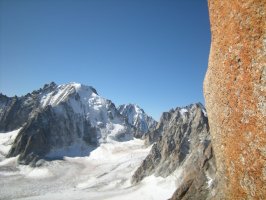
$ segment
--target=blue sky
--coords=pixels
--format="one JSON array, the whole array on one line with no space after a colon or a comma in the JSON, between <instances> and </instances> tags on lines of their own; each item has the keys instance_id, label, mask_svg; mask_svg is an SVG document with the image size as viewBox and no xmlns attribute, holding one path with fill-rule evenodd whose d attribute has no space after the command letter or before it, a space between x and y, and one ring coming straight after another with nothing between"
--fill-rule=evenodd
<instances>
[{"instance_id":1,"label":"blue sky","mask_svg":"<svg viewBox=\"0 0 266 200\"><path fill-rule=\"evenodd\" d=\"M95 87L100 95L112 100L116 105L127 103L135 103L139 105L149 114L158 119L162 112L178 106L184 106L194 102L204 102L202 91L203 80L207 67L210 42L210 35L207 5L207 0L44 0L0 0L0 92L10 96L16 95L20 96L39 88L45 84L54 81L59 84L75 81Z\"/></svg>"}]
</instances>

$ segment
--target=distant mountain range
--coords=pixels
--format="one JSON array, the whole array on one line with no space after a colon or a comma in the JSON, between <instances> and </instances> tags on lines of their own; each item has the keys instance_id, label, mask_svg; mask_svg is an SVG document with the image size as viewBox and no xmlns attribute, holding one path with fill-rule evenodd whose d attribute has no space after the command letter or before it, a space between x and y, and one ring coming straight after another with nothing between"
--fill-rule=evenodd
<instances>
[{"instance_id":1,"label":"distant mountain range","mask_svg":"<svg viewBox=\"0 0 266 200\"><path fill-rule=\"evenodd\" d=\"M88 147L94 148L101 143L109 142L113 140L124 141L137 137L142 137L142 135L155 127L157 122L149 116L140 108L136 105L121 105L118 110L115 105L111 101L100 96L94 88L77 83L73 83L57 85L53 82L40 89L21 97L10 97L0 94L0 103L1 107L0 114L0 132L5 132L21 128L10 150L6 157L11 157L19 155L19 162L22 164L30 164L35 165L38 160L43 159L50 159L70 155L82 155L87 154Z\"/></svg>"},{"instance_id":2,"label":"distant mountain range","mask_svg":"<svg viewBox=\"0 0 266 200\"><path fill-rule=\"evenodd\" d=\"M133 186L150 176L165 177L174 176L178 184L171 199L208 199L217 181L215 176L216 168L215 159L213 155L207 114L204 106L200 103L192 104L183 108L178 107L162 114L158 123L152 117L146 114L142 108L134 104L126 104L116 107L112 101L101 97L94 88L77 83L58 85L53 82L40 89L21 97L10 97L0 94L0 161L4 159L18 156L18 164L29 165L33 167L43 166L48 161L59 160L65 157L90 157L91 152L106 152L96 154L95 159L91 164L97 166L96 160L103 164L115 161L117 167L97 169L103 174L94 180L109 173L117 178L116 169L121 170L122 176L131 177L129 182ZM144 144L142 149L146 149L152 145L150 152L143 156L139 141ZM120 159L117 154L122 151L125 156ZM104 185L109 183L104 179L100 179ZM82 166L88 166L86 158ZM126 168L122 167L126 163L130 163ZM131 147L124 147L123 143L127 144ZM7 170L0 165L0 170ZM133 167L136 161L138 166ZM125 181L123 177L121 185ZM96 170L96 175L100 172ZM134 140L138 138L143 140Z\"/></svg>"}]
</instances>

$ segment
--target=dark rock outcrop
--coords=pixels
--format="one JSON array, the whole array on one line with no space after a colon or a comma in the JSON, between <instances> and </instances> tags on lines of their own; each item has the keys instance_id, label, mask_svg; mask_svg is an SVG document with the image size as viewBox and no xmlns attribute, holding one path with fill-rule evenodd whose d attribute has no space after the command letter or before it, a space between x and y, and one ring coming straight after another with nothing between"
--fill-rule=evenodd
<instances>
[{"instance_id":1,"label":"dark rock outcrop","mask_svg":"<svg viewBox=\"0 0 266 200\"><path fill-rule=\"evenodd\" d=\"M266 199L266 0L233 0L229 1L209 0L209 11L210 17L212 38L208 69L204 83L204 94L208 113L214 153L217 160L218 184L215 199Z\"/></svg>"},{"instance_id":2,"label":"dark rock outcrop","mask_svg":"<svg viewBox=\"0 0 266 200\"><path fill-rule=\"evenodd\" d=\"M134 174L132 178L132 183L137 183L147 176L152 175L166 177L178 169L179 173L177 179L178 188L173 197L173 199L205 199L211 196L210 192L215 182L215 161L212 152L208 122L205 110L201 104L193 104L184 108L178 108L170 110L168 113L163 113L157 128L154 132L149 133L149 135L147 143L154 142L151 151Z\"/></svg>"}]
</instances>

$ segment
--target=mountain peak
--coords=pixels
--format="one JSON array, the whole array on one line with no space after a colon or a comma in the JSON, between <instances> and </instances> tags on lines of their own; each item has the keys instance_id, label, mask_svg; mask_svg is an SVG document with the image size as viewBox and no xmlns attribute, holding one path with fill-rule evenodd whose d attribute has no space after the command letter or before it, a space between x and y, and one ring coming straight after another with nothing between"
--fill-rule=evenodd
<instances>
[{"instance_id":1,"label":"mountain peak","mask_svg":"<svg viewBox=\"0 0 266 200\"><path fill-rule=\"evenodd\" d=\"M0 95L0 130L5 132L23 127L19 133L21 137L14 142L6 157L11 157L19 155L19 162L23 164L30 164L35 165L39 159L53 158L59 156L73 155L65 149L72 148L77 149L77 155L83 155L83 149L89 149L90 145L95 146L99 145L100 143L131 140L134 136L135 130L119 112L112 102L98 95L97 92L93 87L74 82L58 85L52 82L40 89L19 98L18 100L6 97ZM28 136L34 135L34 139Z\"/></svg>"},{"instance_id":2,"label":"mountain peak","mask_svg":"<svg viewBox=\"0 0 266 200\"><path fill-rule=\"evenodd\" d=\"M94 87L84 85L80 83L74 82L72 82L65 84L58 85L53 82L49 83L51 84L45 84L42 90L40 91L41 99L42 106L45 107L46 105L50 105L54 106L69 99L70 95L76 95L76 98L82 98L83 100L87 100L92 96L98 96L97 90L93 88Z\"/></svg>"},{"instance_id":3,"label":"mountain peak","mask_svg":"<svg viewBox=\"0 0 266 200\"><path fill-rule=\"evenodd\" d=\"M43 88L43 89L52 88L56 87L58 85L56 83L52 81L52 82L49 83L44 85Z\"/></svg>"},{"instance_id":4,"label":"mountain peak","mask_svg":"<svg viewBox=\"0 0 266 200\"><path fill-rule=\"evenodd\" d=\"M98 95L98 94L95 88L91 86L89 86L76 82L69 82L71 83L63 84L62 84L57 87L62 88L74 88L76 92L87 91L89 91L97 95Z\"/></svg>"},{"instance_id":5,"label":"mountain peak","mask_svg":"<svg viewBox=\"0 0 266 200\"><path fill-rule=\"evenodd\" d=\"M125 109L131 110L133 112L137 114L138 113L145 113L145 112L141 107L136 104L128 103L130 104L124 104L119 107L123 107Z\"/></svg>"},{"instance_id":6,"label":"mountain peak","mask_svg":"<svg viewBox=\"0 0 266 200\"><path fill-rule=\"evenodd\" d=\"M205 108L203 104L199 102L196 103L194 103L187 105L189 106L179 107L174 108L176 109L172 109L168 112L172 113L177 112L177 111L181 113L182 115L186 113L190 112L194 113L192 112L198 109L202 109L201 110L203 113L205 117L207 117L207 113Z\"/></svg>"},{"instance_id":7,"label":"mountain peak","mask_svg":"<svg viewBox=\"0 0 266 200\"><path fill-rule=\"evenodd\" d=\"M138 133L139 132L138 136L141 137L142 137L142 135L146 133L150 130L155 128L157 126L157 122L150 116L146 114L142 108L141 108L136 104L123 104L118 107L120 114L127 118L129 123L137 128Z\"/></svg>"}]
</instances>

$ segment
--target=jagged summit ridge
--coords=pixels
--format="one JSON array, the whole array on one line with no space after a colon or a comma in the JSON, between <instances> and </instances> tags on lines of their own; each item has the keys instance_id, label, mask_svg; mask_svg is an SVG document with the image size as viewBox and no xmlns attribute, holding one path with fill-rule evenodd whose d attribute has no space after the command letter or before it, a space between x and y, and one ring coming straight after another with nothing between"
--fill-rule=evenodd
<instances>
[{"instance_id":1,"label":"jagged summit ridge","mask_svg":"<svg viewBox=\"0 0 266 200\"><path fill-rule=\"evenodd\" d=\"M173 175L176 177L178 186L176 191L172 198L173 200L178 199L208 199L212 190L215 178L215 160L213 156L208 123L208 119L206 114L205 109L201 103L197 103L184 107L179 107L163 113L155 130L151 131L146 137L146 145L154 144L153 145L149 154L143 161L132 177L132 183L137 183L146 177L152 175L166 177Z\"/></svg>"},{"instance_id":2,"label":"jagged summit ridge","mask_svg":"<svg viewBox=\"0 0 266 200\"><path fill-rule=\"evenodd\" d=\"M124 116L125 116L130 124L136 127L138 132L138 136L141 137L146 133L151 130L155 129L155 128L157 125L157 121L156 121L150 116L145 113L144 110L137 105L135 104L123 104L118 107L119 112Z\"/></svg>"},{"instance_id":3,"label":"jagged summit ridge","mask_svg":"<svg viewBox=\"0 0 266 200\"><path fill-rule=\"evenodd\" d=\"M74 94L74 93L78 94L82 101L88 101L90 97L94 97L99 96L97 92L93 87L74 82L72 82L68 84L57 85L53 82L48 85L44 85L43 92L41 98L41 103L44 108L47 104L48 105L54 106L67 99L69 95Z\"/></svg>"},{"instance_id":4,"label":"jagged summit ridge","mask_svg":"<svg viewBox=\"0 0 266 200\"><path fill-rule=\"evenodd\" d=\"M207 116L207 114L206 109L202 103L198 102L197 103L193 103L183 107L176 107L174 110L173 108L169 110L171 111L167 112L163 112L166 113L178 113L182 115L186 115L185 114L190 112L191 111L193 112L196 108L200 108L206 118Z\"/></svg>"},{"instance_id":5,"label":"jagged summit ridge","mask_svg":"<svg viewBox=\"0 0 266 200\"><path fill-rule=\"evenodd\" d=\"M207 115L205 107L200 103L194 103L187 106L181 107L176 107L175 109L171 109L167 112L163 112L157 125L156 129L152 131L148 134L145 137L145 141L146 145L148 145L152 144L157 141L161 136L162 138L163 133L168 132L169 127L173 127L174 126L178 123L183 123L187 122L188 125L190 125L193 118L196 114L196 113L200 111L200 113L204 116L201 116L207 118Z\"/></svg>"},{"instance_id":6,"label":"jagged summit ridge","mask_svg":"<svg viewBox=\"0 0 266 200\"><path fill-rule=\"evenodd\" d=\"M47 90L42 93L40 101L43 108L49 105L53 107L62 104L69 104L74 113L85 115L89 119L91 123L95 126L101 122L106 122L112 120L114 116L118 116L119 114L116 109L115 105L109 100L101 97L93 87L74 82L70 82L72 83L59 85L55 87L53 85L52 90ZM119 115L120 121L124 121L123 117Z\"/></svg>"}]
</instances>

